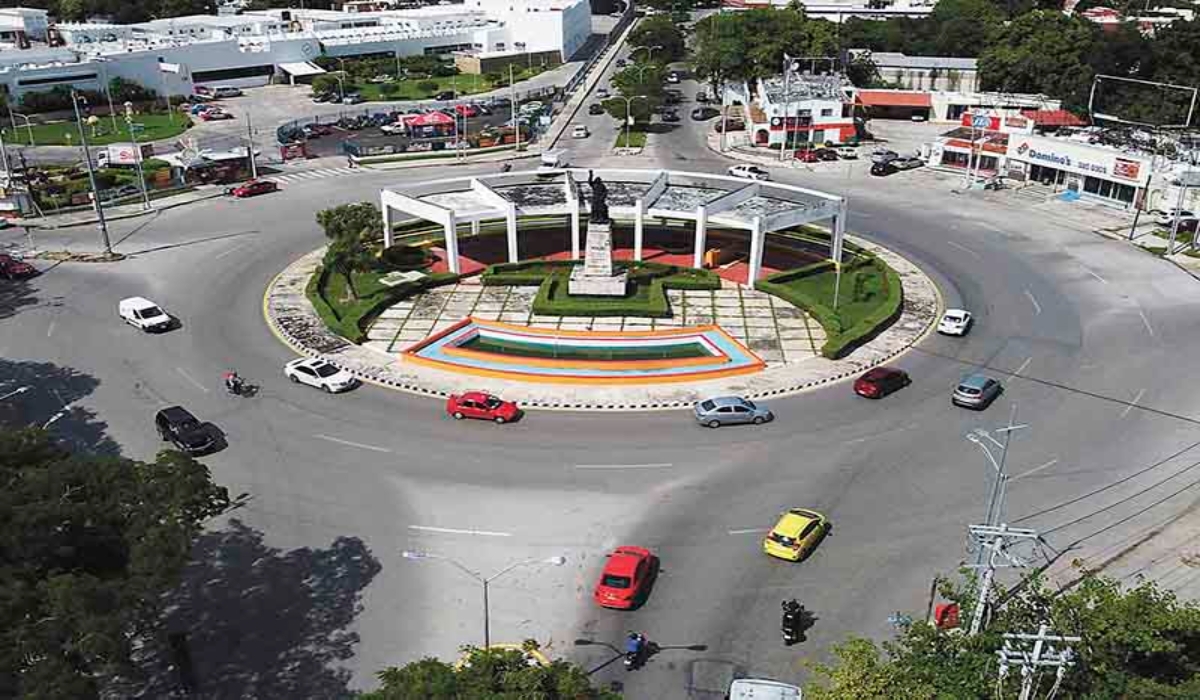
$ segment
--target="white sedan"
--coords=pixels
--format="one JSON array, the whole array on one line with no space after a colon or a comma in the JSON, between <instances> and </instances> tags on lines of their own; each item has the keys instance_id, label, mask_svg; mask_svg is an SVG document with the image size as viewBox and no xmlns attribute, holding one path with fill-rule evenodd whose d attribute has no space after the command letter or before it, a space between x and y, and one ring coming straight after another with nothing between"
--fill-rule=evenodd
<instances>
[{"instance_id":1,"label":"white sedan","mask_svg":"<svg viewBox=\"0 0 1200 700\"><path fill-rule=\"evenodd\" d=\"M727 171L728 175L736 177L758 180L770 180L769 174L766 170L754 165L747 165L743 164L730 167Z\"/></svg>"},{"instance_id":2,"label":"white sedan","mask_svg":"<svg viewBox=\"0 0 1200 700\"><path fill-rule=\"evenodd\" d=\"M937 331L942 334L954 336L965 336L972 322L972 316L968 311L960 309L948 309L944 314L938 324Z\"/></svg>"},{"instance_id":3,"label":"white sedan","mask_svg":"<svg viewBox=\"0 0 1200 700\"><path fill-rule=\"evenodd\" d=\"M350 389L358 384L358 380L348 372L320 358L300 358L289 362L284 366L284 374L294 382L306 384L323 390L329 393L336 393Z\"/></svg>"}]
</instances>

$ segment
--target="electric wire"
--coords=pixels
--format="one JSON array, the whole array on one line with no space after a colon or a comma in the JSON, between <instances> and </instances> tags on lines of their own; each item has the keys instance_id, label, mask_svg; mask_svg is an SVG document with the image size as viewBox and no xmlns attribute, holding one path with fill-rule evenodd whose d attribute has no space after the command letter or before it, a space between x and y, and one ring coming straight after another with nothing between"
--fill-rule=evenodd
<instances>
[{"instance_id":1,"label":"electric wire","mask_svg":"<svg viewBox=\"0 0 1200 700\"><path fill-rule=\"evenodd\" d=\"M1137 517L1188 490L1200 484L1200 479L1197 479L1156 501L1121 519L1107 525L1089 534L1074 540L1064 551L1069 550L1085 541L1114 528ZM1078 522L1082 518L1070 523Z\"/></svg>"}]
</instances>

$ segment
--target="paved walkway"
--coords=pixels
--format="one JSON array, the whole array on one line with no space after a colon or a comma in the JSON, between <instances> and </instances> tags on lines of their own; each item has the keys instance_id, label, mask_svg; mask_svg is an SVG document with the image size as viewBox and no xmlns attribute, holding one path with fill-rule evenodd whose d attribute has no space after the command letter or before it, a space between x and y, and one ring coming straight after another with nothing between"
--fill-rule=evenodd
<instances>
[{"instance_id":1,"label":"paved walkway","mask_svg":"<svg viewBox=\"0 0 1200 700\"><path fill-rule=\"evenodd\" d=\"M482 380L477 377L415 365L399 355L373 344L357 346L327 330L303 292L309 279L319 266L324 250L315 250L286 267L266 289L264 308L267 322L280 339L301 354L325 357L364 380L411 393L437 397L483 387L532 409L617 411L684 409L703 396L735 394L757 399L777 397L856 376L869 367L881 364L907 350L930 330L941 311L941 298L932 280L906 259L864 240L850 237L855 243L877 254L896 270L902 281L905 299L901 316L891 327L847 357L837 361L815 356L803 361L782 364L751 375L684 384L597 386L549 384L503 380Z\"/></svg>"}]
</instances>

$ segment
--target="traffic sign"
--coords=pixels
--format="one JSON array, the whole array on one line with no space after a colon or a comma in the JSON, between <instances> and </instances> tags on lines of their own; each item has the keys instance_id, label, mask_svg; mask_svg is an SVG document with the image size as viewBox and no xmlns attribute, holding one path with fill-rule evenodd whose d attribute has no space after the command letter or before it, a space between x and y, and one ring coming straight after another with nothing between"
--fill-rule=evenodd
<instances>
[{"instance_id":1,"label":"traffic sign","mask_svg":"<svg viewBox=\"0 0 1200 700\"><path fill-rule=\"evenodd\" d=\"M989 127L991 122L990 116L977 114L972 116L972 126L976 129L985 129Z\"/></svg>"}]
</instances>

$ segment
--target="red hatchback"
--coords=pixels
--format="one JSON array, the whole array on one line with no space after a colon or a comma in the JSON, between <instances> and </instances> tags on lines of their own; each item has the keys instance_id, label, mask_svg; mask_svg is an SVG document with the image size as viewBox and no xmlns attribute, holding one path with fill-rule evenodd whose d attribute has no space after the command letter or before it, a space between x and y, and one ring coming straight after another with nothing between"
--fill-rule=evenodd
<instances>
[{"instance_id":1,"label":"red hatchback","mask_svg":"<svg viewBox=\"0 0 1200 700\"><path fill-rule=\"evenodd\" d=\"M499 424L510 422L516 419L519 414L519 409L515 403L502 400L496 396L481 392L467 392L461 395L452 395L448 398L446 406L447 413L456 419L473 418L493 421Z\"/></svg>"},{"instance_id":2,"label":"red hatchback","mask_svg":"<svg viewBox=\"0 0 1200 700\"><path fill-rule=\"evenodd\" d=\"M867 372L855 381L854 386L855 393L865 398L879 399L910 384L911 380L908 374L902 370L890 367L876 367Z\"/></svg>"},{"instance_id":3,"label":"red hatchback","mask_svg":"<svg viewBox=\"0 0 1200 700\"><path fill-rule=\"evenodd\" d=\"M644 602L657 571L657 558L648 549L632 546L620 546L610 554L594 591L593 598L601 607L623 609L631 609Z\"/></svg>"},{"instance_id":4,"label":"red hatchback","mask_svg":"<svg viewBox=\"0 0 1200 700\"><path fill-rule=\"evenodd\" d=\"M274 181L268 180L258 180L248 182L230 189L228 193L235 197L242 198L253 196L278 190L278 186Z\"/></svg>"},{"instance_id":5,"label":"red hatchback","mask_svg":"<svg viewBox=\"0 0 1200 700\"><path fill-rule=\"evenodd\" d=\"M813 163L820 162L820 158L815 150L802 149L795 151L794 156L796 160L807 163Z\"/></svg>"},{"instance_id":6,"label":"red hatchback","mask_svg":"<svg viewBox=\"0 0 1200 700\"><path fill-rule=\"evenodd\" d=\"M31 278L39 274L38 270L29 263L16 259L6 254L0 254L0 276L8 280L14 280Z\"/></svg>"}]
</instances>

